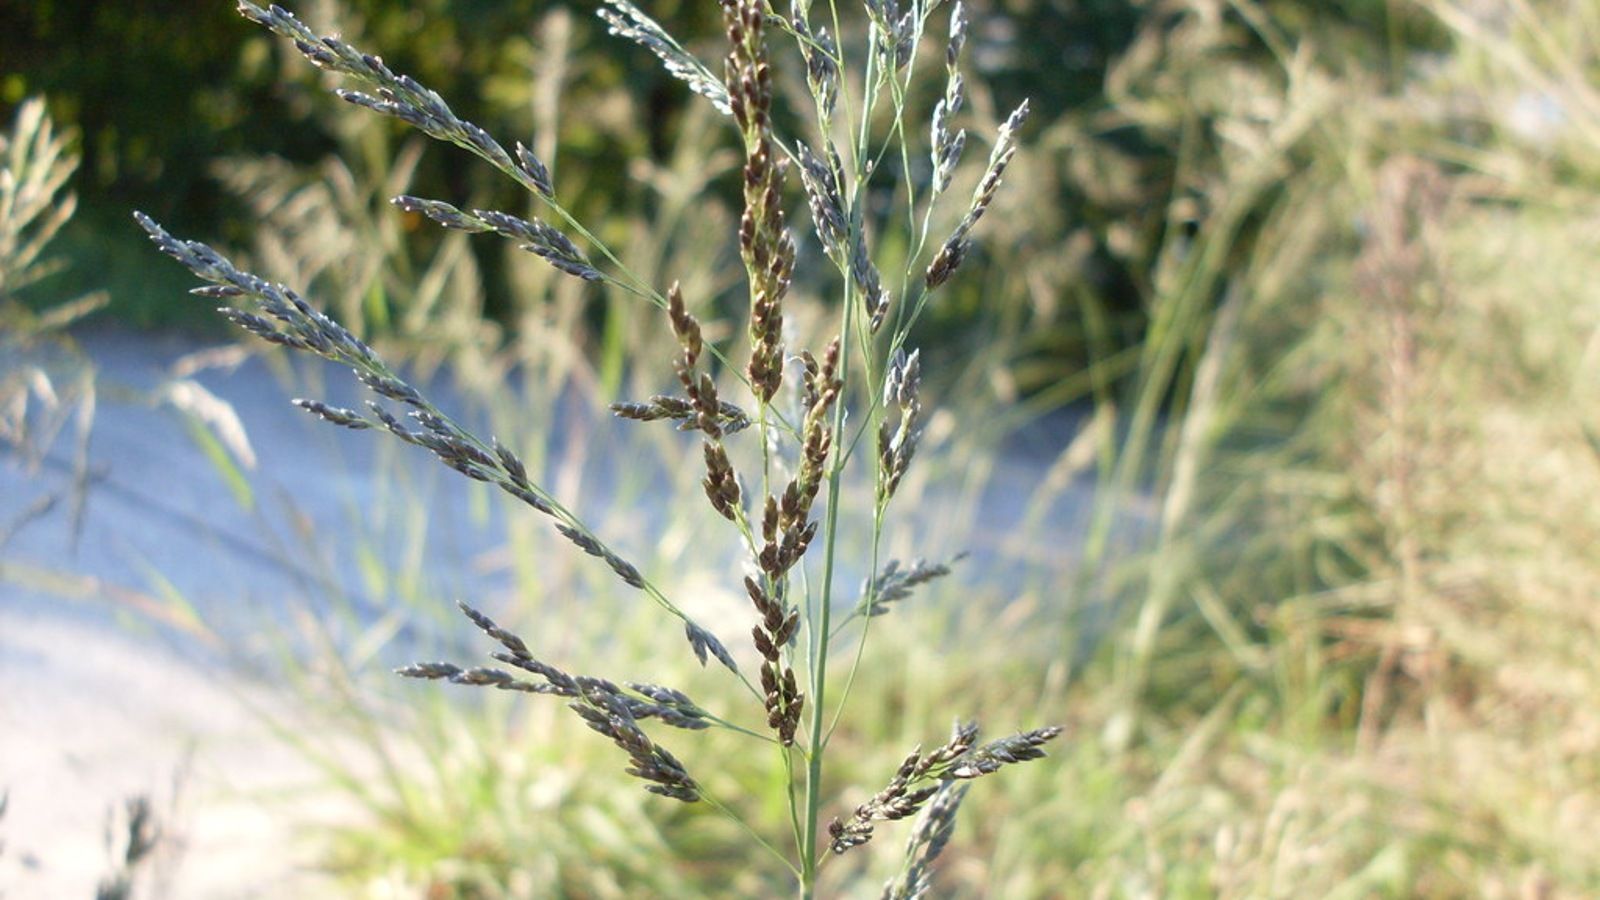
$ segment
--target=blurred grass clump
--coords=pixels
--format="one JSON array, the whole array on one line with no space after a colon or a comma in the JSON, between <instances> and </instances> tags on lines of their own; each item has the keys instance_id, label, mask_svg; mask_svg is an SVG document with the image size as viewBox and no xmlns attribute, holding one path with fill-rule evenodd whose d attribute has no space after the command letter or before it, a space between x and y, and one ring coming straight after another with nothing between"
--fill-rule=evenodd
<instances>
[{"instance_id":1,"label":"blurred grass clump","mask_svg":"<svg viewBox=\"0 0 1600 900\"><path fill-rule=\"evenodd\" d=\"M877 637L853 695L877 733L838 732L843 784L894 765L876 749L925 738L933 711L960 707L1072 724L1057 757L980 796L938 877L953 896L1594 896L1600 884L1600 480L1600 7L1562 2L1170 0L1059 5L1017 0L981 17L1000 24L973 39L976 66L1008 93L1038 90L1036 60L1060 58L1071 84L1047 95L991 220L991 245L935 319L930 381L969 421L929 426L943 453L928 481L991 474L999 436L1078 408L1086 425L1038 478L1032 509L1091 498L1067 529L1034 515L994 545L1024 573L1003 594L963 580L922 600L941 615ZM647 802L588 757L569 717L497 697L482 703L390 685L371 660L381 632L319 634L325 655L293 674L308 720L279 725L365 812L328 836L330 865L374 896L759 896L723 822ZM557 410L552 397L608 398L662 335L533 266L414 228L384 202L422 179L463 200L493 188L400 140L394 128L333 113L262 44L238 49L239 83L296 97L278 155L245 162L229 144L206 157L253 225L236 233L270 275L306 281L347 323L425 371L447 363L523 448L548 439L513 427ZM684 245L726 238L733 219L723 194L734 158L650 60L605 52L589 16L509 4L484 22L439 2L416 14L446 53L393 55L493 130L534 135L592 217L612 197L607 236L652 280ZM595 596L554 649L600 647L594 669L654 655L653 674L717 703L717 683L677 664L676 637L631 622L576 571L548 567L548 537L513 517L500 558L514 578L508 620L538 621L540 604ZM409 18L384 4L309 5L308 20L371 32L374 46L407 47ZM683 572L681 593L735 605L698 576L692 516L653 548L652 571ZM581 428L536 461L575 488L589 482L583 449L614 438ZM614 487L610 527L643 536L628 504L653 488L642 470ZM629 449L674 472L694 459L653 433ZM765 771L722 752L721 791L739 795ZM446 598L392 586L420 616L448 613ZM722 270L685 289L711 296L737 276L731 251ZM669 4L651 12L697 34L696 13ZM975 116L1006 108L975 87ZM947 518L975 517L976 487ZM835 870L839 886L867 873ZM756 824L777 831L782 809Z\"/></svg>"},{"instance_id":2,"label":"blurred grass clump","mask_svg":"<svg viewBox=\"0 0 1600 900\"><path fill-rule=\"evenodd\" d=\"M44 494L0 523L0 548L26 524L46 514L65 498L71 502L74 535L80 523L89 477L88 444L96 398L94 367L70 334L69 327L102 307L108 298L100 291L66 299L54 291L66 264L52 243L77 211L77 196L67 187L80 161L72 147L72 135L59 132L40 97L19 104L14 121L0 135L0 445L6 445L35 472L64 429L75 422L71 490Z\"/></svg>"}]
</instances>

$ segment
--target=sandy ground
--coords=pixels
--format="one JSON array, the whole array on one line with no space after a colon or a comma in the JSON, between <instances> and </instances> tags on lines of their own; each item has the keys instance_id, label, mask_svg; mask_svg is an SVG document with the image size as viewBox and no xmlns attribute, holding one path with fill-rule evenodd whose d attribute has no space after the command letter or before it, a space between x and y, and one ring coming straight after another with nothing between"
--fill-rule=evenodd
<instances>
[{"instance_id":1,"label":"sandy ground","mask_svg":"<svg viewBox=\"0 0 1600 900\"><path fill-rule=\"evenodd\" d=\"M65 503L0 542L0 788L10 796L0 827L0 898L87 898L110 867L107 817L134 795L150 796L165 827L154 895L181 898L323 896L335 889L314 867L314 848L293 833L294 823L340 815L333 799L308 788L316 779L302 759L276 741L252 710L280 703L270 688L241 673L237 660L258 651L251 638L284 617L285 598L343 590L358 607L374 603L349 567L315 564L349 555L341 544L354 510L371 509L382 488L372 482L372 438L320 425L285 402L290 388L258 361L194 374L193 381L237 411L258 463L248 474L255 504L241 506L170 405L153 402L174 380L174 362L205 348L179 339L105 333L85 338L102 382L90 457L99 470L76 541ZM496 545L495 522L472 517L445 472L445 487L428 504L427 571L438 578L491 590L476 562ZM37 467L0 448L0 530L40 499L71 486L71 441L64 435ZM1046 435L988 476L996 498L979 533L1003 534L1061 443ZM218 637L210 644L170 615L175 597L182 597ZM418 455L410 491L435 489L439 468ZM152 610L166 610L166 625L151 622Z\"/></svg>"},{"instance_id":2,"label":"sandy ground","mask_svg":"<svg viewBox=\"0 0 1600 900\"><path fill-rule=\"evenodd\" d=\"M276 740L251 708L273 708L274 693L222 662L227 651L145 614L181 594L205 620L245 634L302 575L280 561L285 518L262 511L274 488L303 479L303 426L264 370L203 379L246 414L249 434L274 461L251 475L263 492L254 511L243 509L217 476L173 409L150 403L150 394L170 379L169 364L197 347L181 342L102 334L90 342L103 379L90 454L102 477L91 489L81 535L74 541L66 502L19 529L0 549L0 787L9 797L0 826L0 895L8 899L92 897L123 838L118 814L131 797L148 796L162 825L160 853L142 877L143 897L279 897L326 893L328 885L312 868L313 857L287 824L316 813L287 806L290 797L303 804L314 773ZM14 453L0 454L0 523L9 524L41 498L64 495L72 483L70 435L61 436L41 464L28 465ZM308 514L332 520L336 511L321 507Z\"/></svg>"},{"instance_id":3,"label":"sandy ground","mask_svg":"<svg viewBox=\"0 0 1600 900\"><path fill-rule=\"evenodd\" d=\"M0 770L10 790L0 869L0 890L7 899L89 897L112 867L108 830L122 849L122 831L113 815L130 797L145 796L152 802L163 834L160 853L140 883L155 896L210 898L303 896L327 885L313 870L308 848L299 845L285 826L287 812L278 800L312 778L303 763L277 744L240 701L249 693L257 703L272 701L257 688L214 672L146 640L8 607L0 615Z\"/></svg>"}]
</instances>

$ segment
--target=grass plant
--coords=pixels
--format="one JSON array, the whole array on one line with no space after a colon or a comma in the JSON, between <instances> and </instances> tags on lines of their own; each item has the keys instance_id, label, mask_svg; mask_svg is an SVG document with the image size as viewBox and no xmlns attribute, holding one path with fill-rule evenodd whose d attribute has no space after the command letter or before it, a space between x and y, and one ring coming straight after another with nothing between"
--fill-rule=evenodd
<instances>
[{"instance_id":1,"label":"grass plant","mask_svg":"<svg viewBox=\"0 0 1600 900\"><path fill-rule=\"evenodd\" d=\"M137 217L158 247L210 284L194 293L228 303L221 311L232 323L268 342L348 366L374 396L361 411L303 399L296 404L334 426L383 432L428 451L450 468L500 490L551 521L559 534L681 625L690 654L742 684L761 716L711 712L675 688L578 675L543 660L524 640L465 603L462 612L500 648L491 655L508 669L430 661L402 667L402 676L561 697L585 725L614 743L651 794L712 808L743 831L805 898L816 895L822 863L870 841L879 823L921 815L901 875L885 886L886 896L921 896L964 792L951 787L1037 758L1062 729L1049 726L982 741L976 723L959 720L949 739L931 751L914 750L886 775L887 787L822 826L825 809L839 805L828 752L868 646L869 627L913 586L945 571L916 562L905 569L878 557L892 502L916 454L923 415L919 354L907 348L926 306L972 251L977 227L996 196L1027 114L1026 101L1001 124L981 176L943 239L935 229L952 203L938 204L955 178L967 135L953 125L964 102L962 59L968 20L960 3L949 8L942 50L946 88L933 108L930 144L914 152L911 96L923 35L933 27L937 5L867 4L860 38L841 41L841 11L830 6L827 25L813 25L807 8L779 18L754 1L723 3L728 51L720 78L631 3L619 0L601 13L614 33L643 45L735 125L745 152L738 245L748 284L747 341L710 341L677 283L663 291L629 270L611 248L563 207L549 167L526 145L507 148L479 127L456 116L442 97L339 39L316 34L286 10L240 3L243 16L289 39L314 65L349 79L339 97L471 152L527 190L557 223L404 195L393 202L452 231L497 234L569 276L638 298L663 313L679 347L671 362L682 392L613 406L621 418L674 420L702 441L705 496L749 561L743 587L756 618L750 637L760 665L753 680L724 642L541 483L513 450L457 424L362 340L289 288L244 271L204 244L176 239L147 217ZM771 754L775 803L787 808L788 840L773 840L701 774L708 763L685 763L660 743L660 728L725 730ZM837 335L814 351L790 351L784 322L800 254L785 211L789 170L798 171L822 255L835 270ZM868 515L867 583L860 596L847 600L840 584L845 468L854 459L876 474ZM874 259L872 233L903 228L903 252L887 275ZM803 80L811 110L779 108L779 89ZM872 208L876 182L890 181L902 203L886 212ZM775 55L787 37L804 76L784 76ZM728 381L749 394L749 410L723 399ZM851 661L842 685L828 671L842 653ZM829 275L813 264L807 286L824 291Z\"/></svg>"}]
</instances>

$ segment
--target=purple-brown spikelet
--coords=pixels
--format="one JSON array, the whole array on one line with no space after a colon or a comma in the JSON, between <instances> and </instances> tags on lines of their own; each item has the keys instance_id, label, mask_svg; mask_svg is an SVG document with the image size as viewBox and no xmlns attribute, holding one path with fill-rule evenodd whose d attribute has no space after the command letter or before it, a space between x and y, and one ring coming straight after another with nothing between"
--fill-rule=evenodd
<instances>
[{"instance_id":1,"label":"purple-brown spikelet","mask_svg":"<svg viewBox=\"0 0 1600 900\"><path fill-rule=\"evenodd\" d=\"M783 651L796 634L800 625L799 611L788 606L783 600L782 581L774 582L775 587L770 590L754 577L746 577L744 582L747 593L761 619L752 632L753 643L763 659L760 675L768 724L776 732L781 743L787 746L793 743L804 700L791 667L784 662Z\"/></svg>"},{"instance_id":2,"label":"purple-brown spikelet","mask_svg":"<svg viewBox=\"0 0 1600 900\"><path fill-rule=\"evenodd\" d=\"M758 0L722 0L729 50L725 65L732 113L743 135L746 159L742 174L745 206L739 229L740 252L747 271L751 296L749 331L752 348L747 372L754 392L762 404L769 403L781 384L783 359L781 339L783 321L782 304L790 284L795 258L794 242L786 226L781 201L787 161L781 157L772 136L771 111L773 87L766 46L764 5Z\"/></svg>"},{"instance_id":3,"label":"purple-brown spikelet","mask_svg":"<svg viewBox=\"0 0 1600 900\"><path fill-rule=\"evenodd\" d=\"M668 292L668 310L673 330L680 343L680 351L674 361L676 373L688 396L688 404L693 412L693 427L703 433L706 474L702 484L712 507L728 521L740 521L742 493L736 473L722 444L724 405L719 399L715 382L709 372L699 371L696 366L703 347L699 323L687 310L678 284L674 283Z\"/></svg>"},{"instance_id":4,"label":"purple-brown spikelet","mask_svg":"<svg viewBox=\"0 0 1600 900\"><path fill-rule=\"evenodd\" d=\"M872 839L875 821L900 819L912 814L939 791L938 784L920 788L914 786L930 781L943 782L974 779L997 771L1001 766L1045 757L1042 746L1060 734L1063 729L1053 726L1009 736L976 747L978 724L957 722L946 744L924 754L919 747L907 756L888 785L874 797L859 806L848 820L834 819L829 826L833 853L843 853Z\"/></svg>"},{"instance_id":5,"label":"purple-brown spikelet","mask_svg":"<svg viewBox=\"0 0 1600 900\"><path fill-rule=\"evenodd\" d=\"M803 356L806 368L804 393L805 415L801 429L801 457L796 473L778 497L768 497L764 507L761 534L763 542L757 561L765 575L774 582L781 580L806 552L817 531L817 522L810 520L810 510L824 480L826 463L833 448L833 434L828 415L843 386L837 375L840 347L837 339L831 342L820 364L808 351Z\"/></svg>"}]
</instances>

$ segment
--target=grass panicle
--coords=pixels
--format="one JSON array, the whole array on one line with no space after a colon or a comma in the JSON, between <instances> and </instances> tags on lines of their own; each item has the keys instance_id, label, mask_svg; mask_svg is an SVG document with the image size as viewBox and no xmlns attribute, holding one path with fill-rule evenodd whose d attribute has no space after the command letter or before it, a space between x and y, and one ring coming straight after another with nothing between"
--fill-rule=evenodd
<instances>
[{"instance_id":1,"label":"grass panicle","mask_svg":"<svg viewBox=\"0 0 1600 900\"><path fill-rule=\"evenodd\" d=\"M907 355L902 349L897 349L889 362L883 390L883 409L896 411L896 422L892 423L886 414L878 432L879 473L878 486L879 502L884 503L893 497L915 454L920 437L918 423L922 408L918 398L921 379L920 350Z\"/></svg>"},{"instance_id":2,"label":"grass panicle","mask_svg":"<svg viewBox=\"0 0 1600 900\"><path fill-rule=\"evenodd\" d=\"M1029 103L1025 101L1012 112L1001 126L984 175L975 189L968 211L941 247L925 272L925 285L930 291L945 283L961 265L971 247L970 233L987 210L993 199L1006 169L1017 150L1016 137L1029 113Z\"/></svg>"},{"instance_id":3,"label":"grass panicle","mask_svg":"<svg viewBox=\"0 0 1600 900\"><path fill-rule=\"evenodd\" d=\"M780 156L772 135L773 82L767 51L765 13L761 0L721 0L729 49L725 64L727 83L732 86L731 109L742 132L746 157L743 173L744 210L739 229L740 252L746 267L750 292L749 334L752 346L747 372L753 391L762 405L770 402L781 385L783 366L783 300L788 291L795 261L795 244L785 224L783 189L788 160Z\"/></svg>"},{"instance_id":4,"label":"grass panicle","mask_svg":"<svg viewBox=\"0 0 1600 900\"><path fill-rule=\"evenodd\" d=\"M194 290L200 297L254 302L267 317L226 306L221 312L237 325L264 340L350 367L359 382L380 398L408 407L406 423L380 401L368 400L369 417L312 400L297 400L296 404L321 418L344 427L380 429L407 443L427 449L443 464L474 480L492 484L534 510L553 519L556 530L586 554L602 559L622 582L649 595L658 605L685 621L695 653L721 644L651 585L638 570L532 480L520 459L496 440L484 441L453 422L418 390L395 374L369 346L289 289L238 269L222 255L201 243L176 239L143 213L134 216L158 247L212 285ZM724 651L712 654L732 670L731 657Z\"/></svg>"},{"instance_id":5,"label":"grass panicle","mask_svg":"<svg viewBox=\"0 0 1600 900\"><path fill-rule=\"evenodd\" d=\"M463 603L458 604L464 615L486 634L501 644L504 649L490 654L497 660L540 677L543 682L529 682L503 670L490 667L463 668L446 662L421 662L395 669L399 676L423 680L442 680L468 686L492 687L502 690L583 699L587 693L607 693L614 697L633 720L655 719L668 726L688 730L702 730L713 725L706 712L680 691L658 685L628 682L626 691L611 681L587 676L575 677L532 656L525 642L476 609Z\"/></svg>"},{"instance_id":6,"label":"grass panicle","mask_svg":"<svg viewBox=\"0 0 1600 900\"><path fill-rule=\"evenodd\" d=\"M886 787L856 809L848 820L833 819L828 826L832 853L842 854L871 840L876 822L900 820L917 813L929 799L940 793L941 784L917 786L929 781L947 783L954 780L970 780L996 772L1002 765L1044 758L1042 746L1058 736L1063 729L1052 726L1006 737L975 747L979 727L974 723L956 723L949 741L925 755L919 747L906 757Z\"/></svg>"},{"instance_id":7,"label":"grass panicle","mask_svg":"<svg viewBox=\"0 0 1600 900\"><path fill-rule=\"evenodd\" d=\"M628 754L631 764L626 770L628 774L648 782L647 791L689 803L701 800L700 788L677 759L670 752L654 744L638 725L632 709L607 683L585 678L579 678L579 699L568 705L591 729L609 738Z\"/></svg>"},{"instance_id":8,"label":"grass panicle","mask_svg":"<svg viewBox=\"0 0 1600 900\"><path fill-rule=\"evenodd\" d=\"M655 395L645 402L617 402L610 405L611 411L620 418L642 421L669 419L679 421L679 431L699 430L699 415L693 402L687 398L668 395ZM735 434L750 426L751 421L747 413L737 406L724 400L719 400L715 423L725 435Z\"/></svg>"},{"instance_id":9,"label":"grass panicle","mask_svg":"<svg viewBox=\"0 0 1600 900\"><path fill-rule=\"evenodd\" d=\"M909 837L901 872L885 884L880 896L881 900L919 900L928 896L932 889L933 864L945 849L954 832L956 815L969 787L967 783L943 782L920 812Z\"/></svg>"},{"instance_id":10,"label":"grass panicle","mask_svg":"<svg viewBox=\"0 0 1600 900\"><path fill-rule=\"evenodd\" d=\"M561 224L401 194L392 204L454 232L499 235L598 291L616 287L662 307L677 345L669 366L683 392L609 406L618 418L640 421L669 420L698 435L704 467L701 485L712 509L734 527L731 543L749 556L742 587L756 619L750 634L760 666L758 683L748 682L722 641L683 612L637 568L543 487L518 454L459 425L364 342L290 288L244 271L204 244L176 239L142 213L135 216L157 246L208 284L195 293L223 303L222 316L269 343L345 365L371 394L361 410L296 399L303 410L337 427L386 432L471 479L493 485L549 519L562 537L684 623L685 637L702 666L715 658L758 701L766 732L713 715L673 687L571 674L535 657L521 638L463 603L466 618L500 646L489 655L505 668L422 661L396 670L400 676L517 693L559 695L584 724L625 751L629 773L651 792L688 803L704 802L785 863L801 898L815 897L825 851L817 825L833 788L825 783L828 743L850 691L834 694L827 672L845 497L856 438L871 434L877 445L857 457L877 488L862 517L872 532L867 584L848 619L867 622L950 570L948 565L878 563L887 510L914 458L922 431L922 355L906 346L928 291L947 280L960 263L1016 149L1026 102L1005 123L966 214L927 270L923 295L880 337L894 304L867 235L887 234L924 211L921 233L906 233L908 281L925 244L928 216L959 164L966 133L955 124L967 90L958 66L969 27L964 6L953 9L945 49L945 86L927 128L906 126L914 57L931 8L868 0L864 71L853 73L838 26L813 29L802 7L783 20L756 0L723 0L724 74L719 80L657 22L626 0L612 0L598 13L611 32L650 49L674 75L728 116L742 146L742 212L734 235L747 284L748 363L737 368L703 330L677 281L660 294L560 204L547 165L520 143L509 151L487 131L458 117L441 95L336 37L319 36L284 8L239 4L244 17L290 40L308 61L358 84L336 92L346 102L406 122L431 137L467 149L531 192ZM1061 729L1043 728L978 745L976 725L958 725L948 743L907 757L888 786L827 830L834 854L868 842L877 824L925 812L914 831L898 888L909 895L925 893L964 792L951 786L1039 756ZM655 726L692 730L718 729L773 747L794 844L785 854L730 806L716 800L680 760L646 733ZM786 174L796 165L818 241L838 273L840 332L817 348L788 348L786 308L798 258L786 211ZM782 135L774 39L794 37L819 132L813 142ZM904 210L879 209L866 202L885 153L911 159L910 135L930 136L931 181L905 184ZM754 434L760 466L748 489L733 462ZM777 403L788 363L798 360L795 403ZM753 406L727 400L718 373L737 379ZM874 109L895 115L887 131L875 125ZM806 563L814 543L823 548L820 570ZM864 623L856 660L867 645Z\"/></svg>"},{"instance_id":11,"label":"grass panicle","mask_svg":"<svg viewBox=\"0 0 1600 900\"><path fill-rule=\"evenodd\" d=\"M944 563L931 564L921 559L915 559L903 566L898 560L892 560L881 569L875 578L863 580L860 592L861 598L856 609L856 614L874 617L888 614L894 605L910 597L916 588L951 574L951 565L963 558L963 553Z\"/></svg>"},{"instance_id":12,"label":"grass panicle","mask_svg":"<svg viewBox=\"0 0 1600 900\"><path fill-rule=\"evenodd\" d=\"M607 0L607 6L596 13L608 26L609 33L633 41L650 50L660 59L669 73L682 80L696 93L706 98L721 113L731 116L733 103L729 90L706 66L690 54L658 23L627 0Z\"/></svg>"},{"instance_id":13,"label":"grass panicle","mask_svg":"<svg viewBox=\"0 0 1600 900\"><path fill-rule=\"evenodd\" d=\"M494 232L518 244L519 248L543 258L557 269L586 281L601 281L604 277L565 234L537 219L527 220L505 213L489 210L462 211L446 203L402 195L391 201L403 211L420 213L445 228L472 233Z\"/></svg>"}]
</instances>

